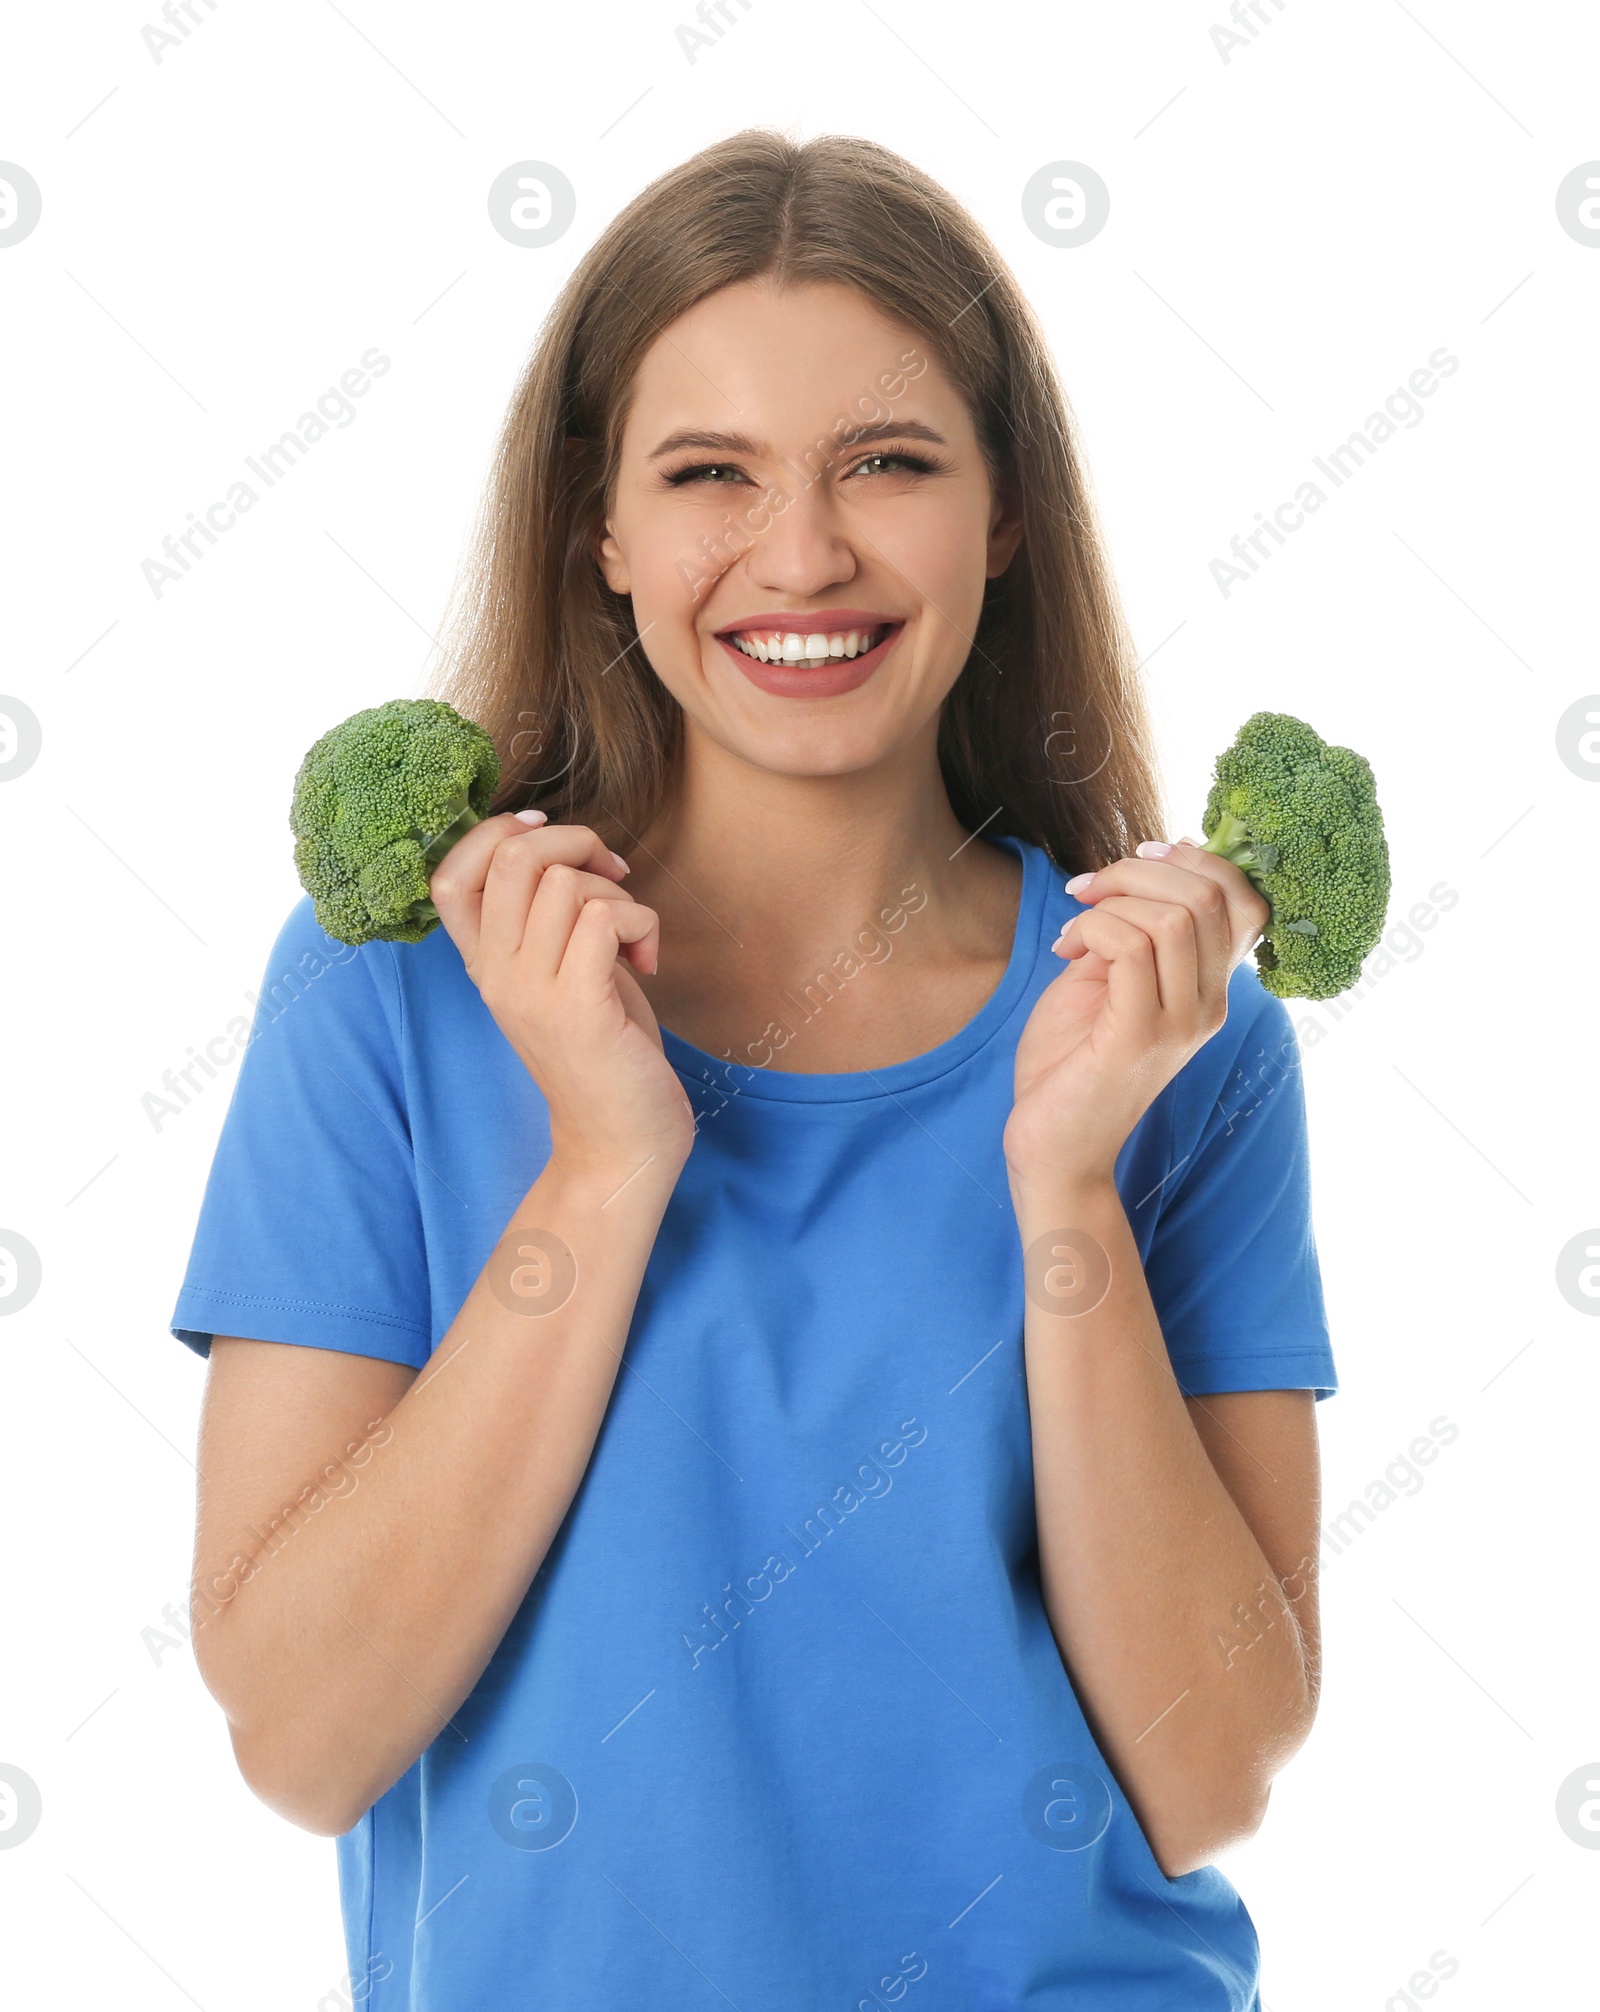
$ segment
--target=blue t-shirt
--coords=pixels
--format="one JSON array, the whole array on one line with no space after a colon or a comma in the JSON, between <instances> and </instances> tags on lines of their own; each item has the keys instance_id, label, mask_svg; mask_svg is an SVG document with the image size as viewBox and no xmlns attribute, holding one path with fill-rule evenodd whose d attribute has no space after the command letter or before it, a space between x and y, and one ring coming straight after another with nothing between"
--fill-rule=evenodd
<instances>
[{"instance_id":1,"label":"blue t-shirt","mask_svg":"<svg viewBox=\"0 0 1600 2012\"><path fill-rule=\"evenodd\" d=\"M1022 1254L1001 1151L1017 1041L1035 999L1064 968L1049 946L1078 904L1041 848L1004 837L1025 868L1013 953L998 989L966 1027L927 1054L875 1070L819 1075L731 1065L665 1032L665 1049L695 1105L698 1131L646 1269L619 1376L584 1480L522 1607L454 1723L337 1845L351 1974L373 2012L483 2012L486 2007L772 2012L872 2007L951 2012L1034 2006L1255 2012L1258 1940L1238 1893L1214 1866L1167 1879L1080 1709L1040 1600L1025 1367ZM211 1171L172 1332L203 1353L215 1331L423 1365L550 1152L546 1106L440 929L417 946L331 944L301 900L278 937ZM1231 976L1227 1022L1158 1097L1125 1143L1115 1173L1183 1393L1336 1386L1312 1227L1302 1086L1292 1022L1246 961ZM836 986L895 941L889 927L831 966ZM804 1043L802 1013L827 1006L799 990L776 1009Z\"/></svg>"}]
</instances>

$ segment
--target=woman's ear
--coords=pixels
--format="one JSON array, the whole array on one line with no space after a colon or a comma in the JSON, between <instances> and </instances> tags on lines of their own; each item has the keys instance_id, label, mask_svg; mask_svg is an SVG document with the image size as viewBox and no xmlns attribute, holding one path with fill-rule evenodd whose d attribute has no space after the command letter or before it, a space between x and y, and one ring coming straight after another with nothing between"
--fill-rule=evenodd
<instances>
[{"instance_id":1,"label":"woman's ear","mask_svg":"<svg viewBox=\"0 0 1600 2012\"><path fill-rule=\"evenodd\" d=\"M629 593L628 572L609 517L603 523L596 526L590 534L589 549L608 586L614 593L625 596ZM563 441L569 481L581 482L581 465L592 450L590 441L569 434Z\"/></svg>"},{"instance_id":2,"label":"woman's ear","mask_svg":"<svg viewBox=\"0 0 1600 2012\"><path fill-rule=\"evenodd\" d=\"M991 517L987 544L986 577L995 578L1004 574L1021 544L1024 530L1020 492L1014 476L1008 472L1001 483Z\"/></svg>"},{"instance_id":3,"label":"woman's ear","mask_svg":"<svg viewBox=\"0 0 1600 2012\"><path fill-rule=\"evenodd\" d=\"M592 534L591 549L608 587L617 596L626 596L631 592L629 571L609 518Z\"/></svg>"}]
</instances>

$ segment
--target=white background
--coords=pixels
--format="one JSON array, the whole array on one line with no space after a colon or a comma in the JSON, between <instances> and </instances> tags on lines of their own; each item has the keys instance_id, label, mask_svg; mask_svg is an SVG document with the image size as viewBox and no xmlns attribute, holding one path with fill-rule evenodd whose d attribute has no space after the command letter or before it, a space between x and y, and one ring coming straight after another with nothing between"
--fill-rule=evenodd
<instances>
[{"instance_id":1,"label":"white background","mask_svg":"<svg viewBox=\"0 0 1600 2012\"><path fill-rule=\"evenodd\" d=\"M757 0L692 64L674 36L688 0L559 9L221 1L155 62L136 5L17 9L0 86L0 151L41 185L41 225L0 255L7 645L0 687L40 717L44 752L0 793L5 860L7 1117L0 1222L42 1253L42 1289L0 1325L6 1628L0 1756L41 1785L43 1822L0 1862L4 1967L19 2003L285 2012L346 2004L332 1845L280 1822L244 1789L187 1647L155 1651L147 1634L186 1593L201 1364L166 1333L230 1079L155 1129L140 1099L245 1008L296 888L285 819L292 773L310 740L353 709L419 690L506 399L544 309L601 223L658 171L744 124L869 134L929 169L984 222L1043 316L1076 412L1156 709L1176 835L1196 831L1212 757L1251 709L1292 710L1371 757L1389 821L1396 925L1442 881L1455 896L1345 1011L1299 1007L1324 1279L1343 1389L1320 1407L1329 1519L1442 1417L1459 1435L1325 1566L1326 1687L1316 1731L1278 1782L1262 1833L1222 1861L1260 1927L1268 2012L1381 2012L1437 1950L1459 1964L1436 1998L1454 2012L1594 2002L1589 1942L1600 1862L1557 1825L1557 1788L1600 1757L1594 1684L1593 1489L1600 1325L1557 1291L1557 1253L1600 1221L1592 1047L1596 783L1558 758L1557 721L1600 685L1593 633L1596 302L1600 252L1559 227L1556 187L1599 150L1600 17L1574 3L1516 17L1473 0L1289 0L1225 63L1207 4L932 11L897 0ZM373 345L393 364L338 429L159 598L140 567ZM1208 569L1442 345L1461 367L1254 577L1225 597ZM484 196L503 167L533 157L562 166L578 193L574 227L548 249L513 247L489 228ZM1040 242L1018 201L1036 168L1066 158L1094 165L1112 190L1108 228L1076 250Z\"/></svg>"}]
</instances>

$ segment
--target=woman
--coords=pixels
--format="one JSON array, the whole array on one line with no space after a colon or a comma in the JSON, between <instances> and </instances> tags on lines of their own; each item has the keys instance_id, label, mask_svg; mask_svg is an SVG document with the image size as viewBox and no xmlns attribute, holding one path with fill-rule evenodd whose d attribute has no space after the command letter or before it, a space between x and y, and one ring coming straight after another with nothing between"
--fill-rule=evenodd
<instances>
[{"instance_id":1,"label":"woman","mask_svg":"<svg viewBox=\"0 0 1600 2012\"><path fill-rule=\"evenodd\" d=\"M1272 1777L1307 1735L1317 1699L1315 1398L1335 1388L1310 1219L1303 1106L1288 1015L1243 962L1268 916L1245 876L1188 843L1161 844L1143 700L1047 352L1012 278L960 206L906 162L864 141L745 133L708 149L646 190L603 234L566 285L509 412L445 695L492 730L506 765L494 813L455 845L431 883L444 926L419 945L334 952L302 901L281 932L209 1185L173 1332L209 1354L195 1585L196 1651L250 1785L289 1820L337 1838L354 1995L378 2008L983 2006L1256 2007L1257 1945L1248 1914L1210 1859L1260 1825Z\"/></svg>"}]
</instances>

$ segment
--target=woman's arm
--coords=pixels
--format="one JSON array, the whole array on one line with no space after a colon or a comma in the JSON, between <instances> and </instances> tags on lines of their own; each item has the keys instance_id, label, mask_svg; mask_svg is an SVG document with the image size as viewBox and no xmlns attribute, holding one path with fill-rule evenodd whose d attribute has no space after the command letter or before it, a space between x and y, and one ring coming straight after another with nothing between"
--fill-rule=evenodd
<instances>
[{"instance_id":1,"label":"woman's arm","mask_svg":"<svg viewBox=\"0 0 1600 2012\"><path fill-rule=\"evenodd\" d=\"M1226 1022L1230 971L1271 917L1267 902L1233 864L1180 840L1067 883L1086 903L1054 946L1069 966L1039 997L1017 1048L1016 1097L1004 1140L1026 1276L1025 1358L1032 1420L1041 1578L1047 1614L1084 1706L1168 1877L1196 1868L1259 1825L1273 1775L1307 1736L1319 1691L1314 1559L1319 1511L1313 1397L1293 1390L1203 1400L1186 1410L1114 1176L1119 1151L1158 1093Z\"/></svg>"},{"instance_id":2,"label":"woman's arm","mask_svg":"<svg viewBox=\"0 0 1600 2012\"><path fill-rule=\"evenodd\" d=\"M193 1601L194 1645L203 1680L224 1709L241 1771L258 1796L295 1823L327 1835L347 1831L435 1738L460 1739L449 1724L509 1625L564 1518L588 1464L616 1378L637 1292L678 1168L569 1173L552 1161L529 1190L512 1221L559 1236L576 1257L578 1283L563 1307L543 1315L513 1312L491 1289L492 1258L423 1371L329 1350L220 1336L214 1341L200 1437L201 1482Z\"/></svg>"},{"instance_id":3,"label":"woman's arm","mask_svg":"<svg viewBox=\"0 0 1600 2012\"><path fill-rule=\"evenodd\" d=\"M1024 1250L1066 1228L1078 1239L1050 1239L1038 1255L1071 1268L1091 1237L1109 1259L1110 1287L1091 1311L1049 1313L1031 1291L1026 1302L1025 1359L1031 1416L1041 1580L1047 1615L1085 1712L1168 1877L1194 1869L1258 1828L1273 1777L1303 1741L1314 1718L1319 1681L1316 1567L1319 1490L1313 1397L1308 1390L1263 1391L1184 1400L1177 1384L1123 1206L1112 1182L1063 1179L1012 1187Z\"/></svg>"},{"instance_id":4,"label":"woman's arm","mask_svg":"<svg viewBox=\"0 0 1600 2012\"><path fill-rule=\"evenodd\" d=\"M664 1056L656 1021L628 965L654 970L659 919L615 884L626 868L587 827L544 827L502 814L473 827L433 874L430 893L486 1005L545 1097L552 1151L430 1360L420 1372L301 1345L216 1337L203 1417L193 1616L200 1673L226 1712L242 1771L258 1795L293 1821L324 1834L347 1831L435 1738L458 1739L450 1719L477 1680L524 1598L584 1476L616 1378L645 1266L695 1130L689 1099Z\"/></svg>"}]
</instances>

